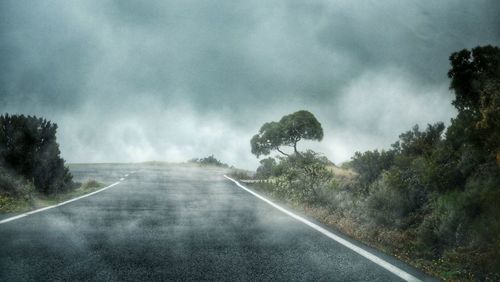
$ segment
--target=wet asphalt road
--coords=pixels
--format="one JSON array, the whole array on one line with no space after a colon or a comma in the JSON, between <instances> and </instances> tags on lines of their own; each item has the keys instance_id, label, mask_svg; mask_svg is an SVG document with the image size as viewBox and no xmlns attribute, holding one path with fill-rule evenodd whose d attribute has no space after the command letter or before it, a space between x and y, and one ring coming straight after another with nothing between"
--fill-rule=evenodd
<instances>
[{"instance_id":1,"label":"wet asphalt road","mask_svg":"<svg viewBox=\"0 0 500 282\"><path fill-rule=\"evenodd\" d=\"M74 281L151 281L180 280L214 280L237 281L243 280L320 281L401 281L398 277L305 225L280 212L241 189L223 177L221 171L196 168L165 166L145 166L135 173L131 174L120 184L98 194L75 202L0 225L0 281L41 281L45 280ZM139 168L129 165L71 167L76 179L94 178L109 183L115 182L124 175Z\"/></svg>"}]
</instances>

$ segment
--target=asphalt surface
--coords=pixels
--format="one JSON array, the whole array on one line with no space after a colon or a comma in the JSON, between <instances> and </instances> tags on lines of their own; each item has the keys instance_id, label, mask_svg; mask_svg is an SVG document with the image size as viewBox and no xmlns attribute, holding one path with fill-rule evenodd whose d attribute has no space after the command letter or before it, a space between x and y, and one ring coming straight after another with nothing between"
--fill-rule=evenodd
<instances>
[{"instance_id":1,"label":"asphalt surface","mask_svg":"<svg viewBox=\"0 0 500 282\"><path fill-rule=\"evenodd\" d=\"M319 281L402 281L397 276L305 225L282 213L243 190L222 176L222 171L196 168L168 166L95 165L71 167L76 179L94 178L111 184L125 175L130 174L120 184L98 194L55 208L0 225L0 281L140 281L195 280L240 281L244 280Z\"/></svg>"}]
</instances>

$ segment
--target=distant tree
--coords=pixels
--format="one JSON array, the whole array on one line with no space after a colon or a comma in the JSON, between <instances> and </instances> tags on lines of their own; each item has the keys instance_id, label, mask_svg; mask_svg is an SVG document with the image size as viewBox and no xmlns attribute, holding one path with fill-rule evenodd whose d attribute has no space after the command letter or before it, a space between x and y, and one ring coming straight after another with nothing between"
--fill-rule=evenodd
<instances>
[{"instance_id":1,"label":"distant tree","mask_svg":"<svg viewBox=\"0 0 500 282\"><path fill-rule=\"evenodd\" d=\"M56 140L57 125L45 119L34 117L36 116L10 115L6 114L0 116L0 165L26 178L27 180L32 181L36 189L40 192L47 194L65 190L73 188L72 177L67 167L65 167L64 161L60 156L59 146Z\"/></svg>"},{"instance_id":2,"label":"distant tree","mask_svg":"<svg viewBox=\"0 0 500 282\"><path fill-rule=\"evenodd\" d=\"M250 141L251 145L251 152L258 157L261 155L269 155L272 150L276 150L282 154L289 156L285 152L281 151L280 146L282 146L284 142L284 134L280 124L277 122L270 122L264 124L260 129L259 134L254 135Z\"/></svg>"},{"instance_id":3,"label":"distant tree","mask_svg":"<svg viewBox=\"0 0 500 282\"><path fill-rule=\"evenodd\" d=\"M320 123L316 119L313 114L307 111L301 110L281 118L280 122L270 122L266 123L260 128L259 133L253 136L250 142L252 153L258 157L261 155L269 155L272 150L275 150L286 156L290 156L279 148L285 146L293 147L295 155L301 155L297 148L297 144L301 139L310 140L314 140L321 141L323 137L323 130Z\"/></svg>"},{"instance_id":4,"label":"distant tree","mask_svg":"<svg viewBox=\"0 0 500 282\"><path fill-rule=\"evenodd\" d=\"M193 158L187 162L194 163L205 166L210 166L225 167L229 167L227 164L223 163L217 159L212 155L209 156L204 158L197 159L199 158Z\"/></svg>"}]
</instances>

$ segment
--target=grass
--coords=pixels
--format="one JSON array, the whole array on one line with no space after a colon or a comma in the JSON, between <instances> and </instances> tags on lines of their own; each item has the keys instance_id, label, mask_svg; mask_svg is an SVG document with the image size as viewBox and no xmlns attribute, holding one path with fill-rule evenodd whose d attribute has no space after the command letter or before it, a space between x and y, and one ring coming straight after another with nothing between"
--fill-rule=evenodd
<instances>
[{"instance_id":1,"label":"grass","mask_svg":"<svg viewBox=\"0 0 500 282\"><path fill-rule=\"evenodd\" d=\"M31 208L32 204L32 200L30 199L16 198L8 196L2 195L0 195L0 214L3 213L13 213L29 211Z\"/></svg>"},{"instance_id":2,"label":"grass","mask_svg":"<svg viewBox=\"0 0 500 282\"><path fill-rule=\"evenodd\" d=\"M88 180L81 184L79 188L62 193L50 195L45 195L37 193L32 193L23 197L16 198L14 197L4 195L0 195L0 214L13 213L21 213L45 207L49 206L80 196L93 192L103 187L103 184L95 180Z\"/></svg>"}]
</instances>

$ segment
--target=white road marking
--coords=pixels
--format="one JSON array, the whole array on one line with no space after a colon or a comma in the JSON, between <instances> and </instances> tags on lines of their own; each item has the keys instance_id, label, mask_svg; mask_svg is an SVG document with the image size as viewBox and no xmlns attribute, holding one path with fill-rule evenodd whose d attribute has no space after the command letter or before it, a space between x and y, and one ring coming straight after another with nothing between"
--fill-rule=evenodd
<instances>
[{"instance_id":1,"label":"white road marking","mask_svg":"<svg viewBox=\"0 0 500 282\"><path fill-rule=\"evenodd\" d=\"M124 178L120 178L120 181L124 181Z\"/></svg>"},{"instance_id":2,"label":"white road marking","mask_svg":"<svg viewBox=\"0 0 500 282\"><path fill-rule=\"evenodd\" d=\"M108 186L95 191L75 198L66 201L50 206L31 211L15 216L0 220L0 224L2 224L22 218L32 214L38 213L43 211L57 207L76 201L90 196L106 190L121 183L121 181L118 181Z\"/></svg>"},{"instance_id":3,"label":"white road marking","mask_svg":"<svg viewBox=\"0 0 500 282\"><path fill-rule=\"evenodd\" d=\"M224 177L234 182L238 186L261 200L265 202L284 213L301 222L309 226L317 231L334 240L355 252L380 266L406 281L417 282L421 282L423 281L399 268L377 256L362 248L357 246L325 229L318 225L311 222L304 218L293 213L262 196L249 189L242 185L237 181L225 175Z\"/></svg>"}]
</instances>

